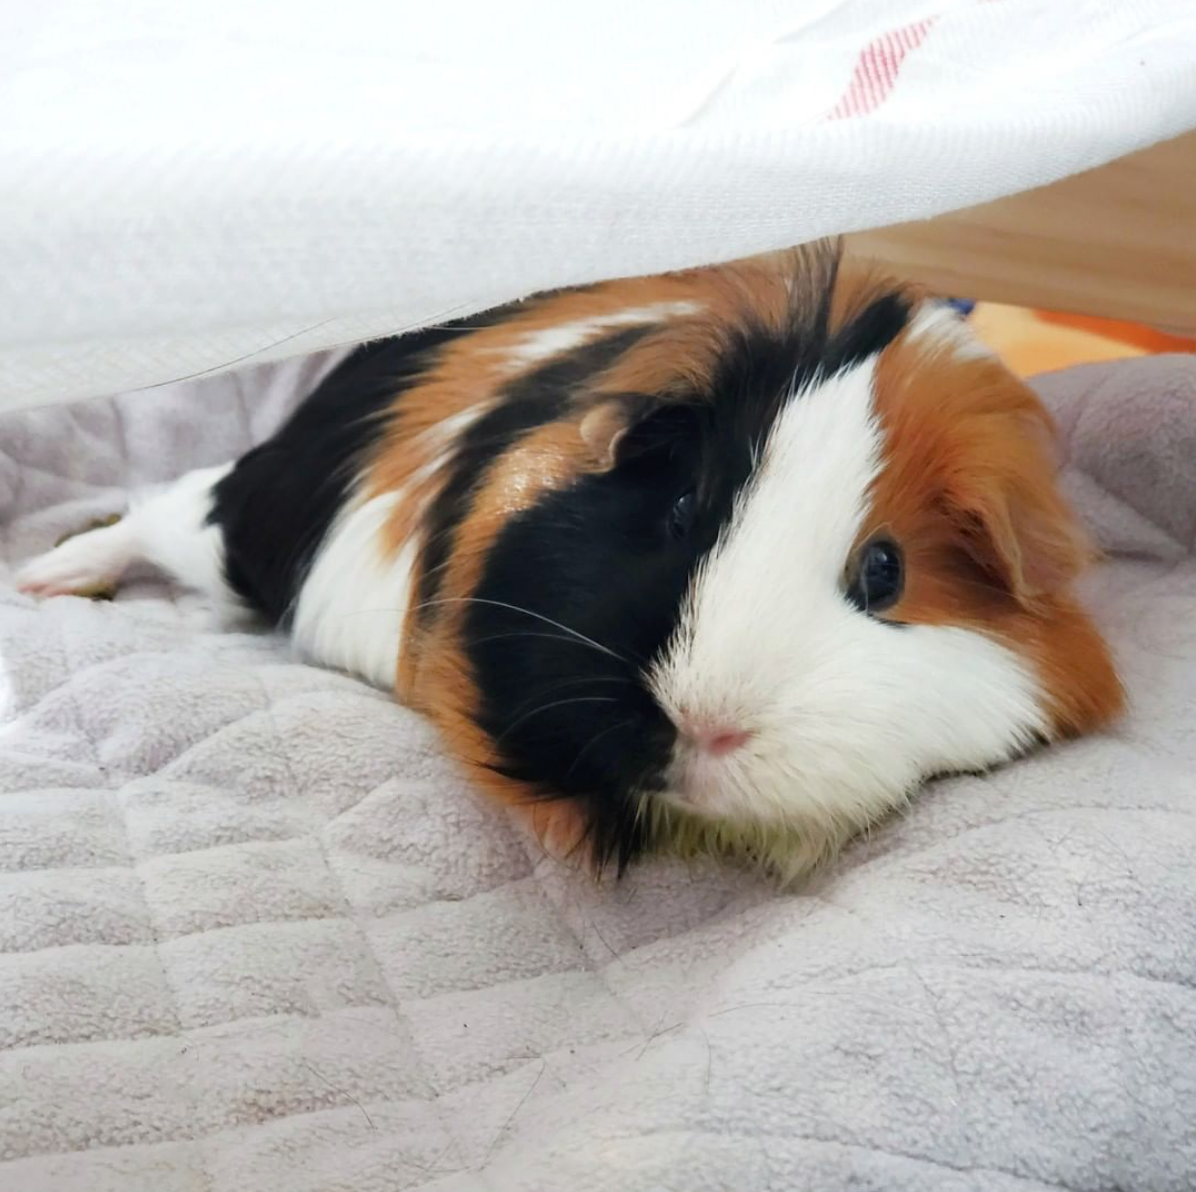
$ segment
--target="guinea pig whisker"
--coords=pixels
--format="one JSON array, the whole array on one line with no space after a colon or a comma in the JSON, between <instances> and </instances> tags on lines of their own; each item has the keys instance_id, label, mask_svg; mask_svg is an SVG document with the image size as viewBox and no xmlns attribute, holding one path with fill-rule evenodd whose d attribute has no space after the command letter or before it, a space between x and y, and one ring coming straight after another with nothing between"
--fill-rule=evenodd
<instances>
[{"instance_id":1,"label":"guinea pig whisker","mask_svg":"<svg viewBox=\"0 0 1196 1192\"><path fill-rule=\"evenodd\" d=\"M447 597L423 602L415 607L417 611L425 608L448 603L472 603L501 608L542 621L589 645L596 650L613 658L627 665L631 665L630 661L609 648L564 624L528 609L504 602L475 597Z\"/></svg>"},{"instance_id":2,"label":"guinea pig whisker","mask_svg":"<svg viewBox=\"0 0 1196 1192\"><path fill-rule=\"evenodd\" d=\"M526 631L517 631L503 634L498 634L470 640L467 644L471 647L503 640L519 638L535 638L565 642L575 645L584 645L589 647L591 643L578 641L575 637L564 637L558 634L554 634ZM629 682L631 680L621 680Z\"/></svg>"},{"instance_id":3,"label":"guinea pig whisker","mask_svg":"<svg viewBox=\"0 0 1196 1192\"><path fill-rule=\"evenodd\" d=\"M526 708L540 699L550 694L573 687L586 686L602 683L616 683L635 686L633 681L624 677L592 677L572 679L552 684L538 689L532 697L524 701L511 711L513 715L517 715Z\"/></svg>"},{"instance_id":4,"label":"guinea pig whisker","mask_svg":"<svg viewBox=\"0 0 1196 1192\"><path fill-rule=\"evenodd\" d=\"M577 754L565 775L565 781L569 779L582 758L599 740L615 731L629 726L634 722L634 718L627 718L598 732Z\"/></svg>"},{"instance_id":5,"label":"guinea pig whisker","mask_svg":"<svg viewBox=\"0 0 1196 1192\"><path fill-rule=\"evenodd\" d=\"M615 703L620 702L613 697L592 697L577 697L553 702L535 709L520 717L507 727L495 740L496 745L500 743L513 731L528 720L547 711L564 706L586 702L610 702Z\"/></svg>"},{"instance_id":6,"label":"guinea pig whisker","mask_svg":"<svg viewBox=\"0 0 1196 1192\"><path fill-rule=\"evenodd\" d=\"M455 562L451 554L446 560L423 572L421 579L426 582L446 571ZM450 532L446 530L437 533L428 537L424 546L428 546L450 536Z\"/></svg>"}]
</instances>

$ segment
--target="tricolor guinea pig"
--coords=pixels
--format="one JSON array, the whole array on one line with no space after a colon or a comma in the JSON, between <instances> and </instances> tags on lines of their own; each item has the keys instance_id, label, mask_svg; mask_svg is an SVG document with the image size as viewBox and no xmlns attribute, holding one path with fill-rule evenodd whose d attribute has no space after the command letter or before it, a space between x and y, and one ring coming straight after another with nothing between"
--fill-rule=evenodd
<instances>
[{"instance_id":1,"label":"tricolor guinea pig","mask_svg":"<svg viewBox=\"0 0 1196 1192\"><path fill-rule=\"evenodd\" d=\"M18 579L23 590L47 596L114 582L132 561L147 561L220 601L251 608L287 629L310 660L358 674L429 716L480 787L525 817L548 847L620 869L646 851L728 851L754 857L788 878L831 855L848 836L900 806L928 776L992 767L1044 742L1101 729L1122 709L1122 689L1102 638L1072 592L1091 552L1058 487L1050 418L1034 394L974 340L949 307L818 246L765 258L548 294L470 320L360 347L332 372L273 437L234 463L193 473L136 502L121 522L71 540L28 565Z\"/></svg>"}]
</instances>

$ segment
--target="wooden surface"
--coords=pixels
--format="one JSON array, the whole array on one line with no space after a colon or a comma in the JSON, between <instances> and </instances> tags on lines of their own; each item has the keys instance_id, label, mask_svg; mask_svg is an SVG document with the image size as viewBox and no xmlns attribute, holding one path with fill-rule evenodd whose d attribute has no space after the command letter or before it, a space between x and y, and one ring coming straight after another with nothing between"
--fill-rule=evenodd
<instances>
[{"instance_id":1,"label":"wooden surface","mask_svg":"<svg viewBox=\"0 0 1196 1192\"><path fill-rule=\"evenodd\" d=\"M851 236L856 249L886 262L897 272L924 281L940 292L952 296L1140 321L1178 334L1196 334L1196 131L1053 185L941 217Z\"/></svg>"}]
</instances>

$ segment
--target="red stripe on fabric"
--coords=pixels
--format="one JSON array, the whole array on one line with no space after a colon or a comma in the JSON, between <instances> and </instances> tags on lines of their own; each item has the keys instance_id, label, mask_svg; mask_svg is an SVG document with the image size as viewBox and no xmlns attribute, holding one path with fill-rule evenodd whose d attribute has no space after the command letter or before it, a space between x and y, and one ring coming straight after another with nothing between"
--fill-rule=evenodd
<instances>
[{"instance_id":1,"label":"red stripe on fabric","mask_svg":"<svg viewBox=\"0 0 1196 1192\"><path fill-rule=\"evenodd\" d=\"M865 115L877 109L888 97L896 83L903 61L908 54L918 48L939 18L934 16L888 33L870 43L860 53L847 90L823 119L836 120Z\"/></svg>"}]
</instances>

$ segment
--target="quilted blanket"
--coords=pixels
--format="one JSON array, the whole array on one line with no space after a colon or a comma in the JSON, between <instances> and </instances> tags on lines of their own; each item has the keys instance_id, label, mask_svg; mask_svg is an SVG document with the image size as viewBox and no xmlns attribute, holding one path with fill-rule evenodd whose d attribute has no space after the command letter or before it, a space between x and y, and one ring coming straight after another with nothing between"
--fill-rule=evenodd
<instances>
[{"instance_id":1,"label":"quilted blanket","mask_svg":"<svg viewBox=\"0 0 1196 1192\"><path fill-rule=\"evenodd\" d=\"M328 363L316 358L123 398L5 416L0 428L0 1187L27 1192L322 1192L652 1189L1180 1192L1196 1184L1196 365L1177 356L1071 371L1039 379L1065 433L1070 490L1109 554L1087 594L1117 646L1134 710L1117 734L1044 752L986 777L942 781L806 887L781 894L753 875L712 865L648 864L620 884L598 885L550 862L462 785L420 720L354 680L301 665L279 639L246 624L217 632L196 600L143 576L110 605L65 598L37 606L8 583L13 564L120 502L126 489L230 456L264 434Z\"/></svg>"}]
</instances>

